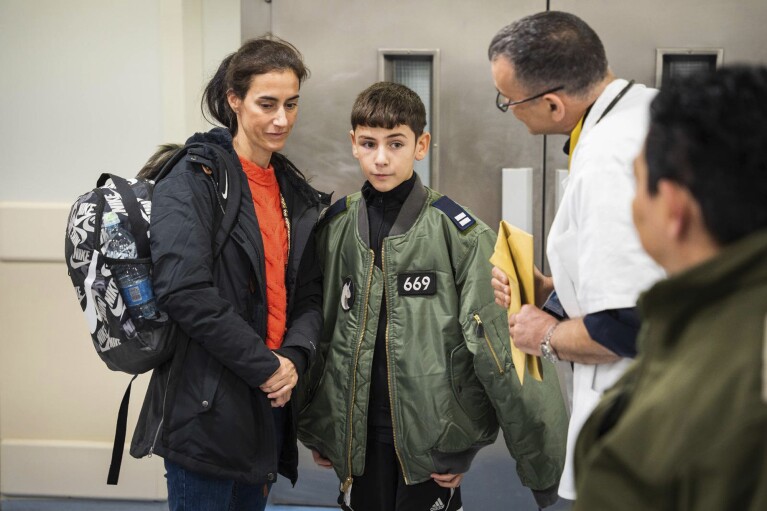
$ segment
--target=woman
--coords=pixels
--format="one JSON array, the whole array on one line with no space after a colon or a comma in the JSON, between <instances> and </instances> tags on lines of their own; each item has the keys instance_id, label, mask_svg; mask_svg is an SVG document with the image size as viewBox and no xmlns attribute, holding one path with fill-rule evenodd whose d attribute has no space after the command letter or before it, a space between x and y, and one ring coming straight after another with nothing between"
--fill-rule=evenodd
<instances>
[{"instance_id":1,"label":"woman","mask_svg":"<svg viewBox=\"0 0 767 511\"><path fill-rule=\"evenodd\" d=\"M204 91L203 102L212 116L226 127L193 136L187 141L218 144L242 171L242 198L236 224L217 258L212 254L215 208L220 207L211 181L199 164L184 158L155 186L151 230L154 287L159 306L180 326L179 345L172 361L154 371L130 451L135 458L154 453L165 458L170 510L263 510L277 471L295 483L297 463L295 412L290 400L292 391L311 358L321 326L321 275L315 262L313 226L329 198L311 188L300 172L278 151L282 149L297 117L300 84L309 75L296 48L272 37L249 40L238 51L225 59ZM215 161L215 150L206 156Z\"/></svg>"}]
</instances>

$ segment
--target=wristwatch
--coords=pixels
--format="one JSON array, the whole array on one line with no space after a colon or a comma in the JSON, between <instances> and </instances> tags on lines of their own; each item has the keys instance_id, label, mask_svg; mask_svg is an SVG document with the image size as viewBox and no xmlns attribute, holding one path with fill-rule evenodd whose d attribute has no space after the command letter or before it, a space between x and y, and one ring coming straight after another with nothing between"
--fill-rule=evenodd
<instances>
[{"instance_id":1,"label":"wristwatch","mask_svg":"<svg viewBox=\"0 0 767 511\"><path fill-rule=\"evenodd\" d=\"M553 335L555 329L559 326L560 322L557 322L548 329L541 343L540 348L542 357L546 360L552 363L556 363L560 361L560 359L551 344L551 339Z\"/></svg>"}]
</instances>

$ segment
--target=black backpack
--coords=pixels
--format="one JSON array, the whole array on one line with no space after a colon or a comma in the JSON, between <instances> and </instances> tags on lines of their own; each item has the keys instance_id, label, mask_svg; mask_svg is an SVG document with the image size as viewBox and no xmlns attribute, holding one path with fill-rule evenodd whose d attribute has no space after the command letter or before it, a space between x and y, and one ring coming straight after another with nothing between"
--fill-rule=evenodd
<instances>
[{"instance_id":1,"label":"black backpack","mask_svg":"<svg viewBox=\"0 0 767 511\"><path fill-rule=\"evenodd\" d=\"M65 243L65 257L69 275L86 318L94 347L97 353L110 369L133 374L120 407L108 484L117 484L124 445L131 385L137 375L152 370L171 358L176 348L177 339L182 338L175 323L164 312L156 319L134 322L123 301L111 271L111 260L102 253L102 217L105 212L112 211L118 215L122 227L131 232L136 241L137 259L119 261L148 266L151 274L151 256L149 243L152 196L155 183L167 175L182 158L195 165L210 178L218 200L214 225L213 256L217 258L236 222L241 198L241 184L239 168L235 164L232 155L216 144L191 143L178 149L162 167L153 180L139 178L125 179L112 174L102 174L97 182L97 187L81 196L74 202L69 215ZM215 157L210 159L211 150Z\"/></svg>"}]
</instances>

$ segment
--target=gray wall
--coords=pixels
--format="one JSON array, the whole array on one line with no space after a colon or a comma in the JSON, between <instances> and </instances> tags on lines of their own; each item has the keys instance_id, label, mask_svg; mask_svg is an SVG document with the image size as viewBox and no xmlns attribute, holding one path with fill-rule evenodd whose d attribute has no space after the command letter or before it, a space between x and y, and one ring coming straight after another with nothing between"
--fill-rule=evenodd
<instances>
[{"instance_id":1,"label":"gray wall","mask_svg":"<svg viewBox=\"0 0 767 511\"><path fill-rule=\"evenodd\" d=\"M334 191L336 198L357 190L362 178L348 144L349 113L356 94L378 79L377 49L439 49L441 59L439 140L433 140L432 151L439 152L438 189L469 208L492 227L496 227L501 215L501 167L532 167L536 170L534 182L534 228L537 263L542 266L545 235L555 212L554 169L566 167L566 159L561 149L567 137L551 136L545 138L532 136L509 114L500 114L493 103L495 93L486 55L487 45L497 29L518 18L547 8L544 0L485 0L476 3L459 0L393 0L383 3L370 0L329 0L321 2L306 0L243 0L243 37L253 37L269 30L295 44L303 53L313 75L303 88L299 121L285 151L324 191ZM550 8L574 12L595 28L607 48L608 58L617 75L655 86L655 47L723 47L725 64L740 61L767 63L767 38L758 23L767 18L767 1L690 0L627 2L604 0L550 0Z\"/></svg>"},{"instance_id":2,"label":"gray wall","mask_svg":"<svg viewBox=\"0 0 767 511\"><path fill-rule=\"evenodd\" d=\"M529 0L513 2L485 1L479 10L476 3L457 0L434 2L395 0L386 2L327 0L322 2L276 1L272 3L272 32L296 45L303 53L313 74L302 90L299 120L285 152L305 171L315 176L315 185L339 196L359 190L362 180L357 162L352 158L348 133L351 106L357 94L378 79L378 49L440 49L440 140L433 140L432 151L439 151L439 189L473 209L475 213L495 226L500 216L500 167L520 159L541 161L541 140L528 136L524 128L498 112L494 105L495 91L486 54L489 37L505 24L515 18L544 7L544 2Z\"/></svg>"}]
</instances>

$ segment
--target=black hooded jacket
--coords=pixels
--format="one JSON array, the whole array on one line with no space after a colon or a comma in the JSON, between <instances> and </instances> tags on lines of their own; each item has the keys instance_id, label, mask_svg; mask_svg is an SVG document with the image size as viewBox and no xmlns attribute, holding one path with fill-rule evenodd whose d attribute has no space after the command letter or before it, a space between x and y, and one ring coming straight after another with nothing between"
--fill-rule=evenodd
<instances>
[{"instance_id":1,"label":"black hooded jacket","mask_svg":"<svg viewBox=\"0 0 767 511\"><path fill-rule=\"evenodd\" d=\"M246 176L241 171L242 195L237 222L217 258L212 255L214 212L218 205L215 187L199 166L182 159L155 187L150 229L154 287L159 307L178 324L178 346L173 359L153 372L132 442L130 454L138 458L153 453L196 473L254 484L275 481L277 471L295 483L297 476L296 413L291 400L286 406L286 428L279 461L277 455L273 416L268 398L258 387L278 369L279 361L265 344L267 314L263 242ZM271 162L288 209L290 225L290 250L286 275L287 297L287 330L279 353L292 361L301 376L314 353L322 322L322 276L316 261L313 230L320 212L329 202L329 196L313 189L286 157L274 152ZM228 130L218 128L192 136L188 142L216 143L225 149L241 170Z\"/></svg>"}]
</instances>

